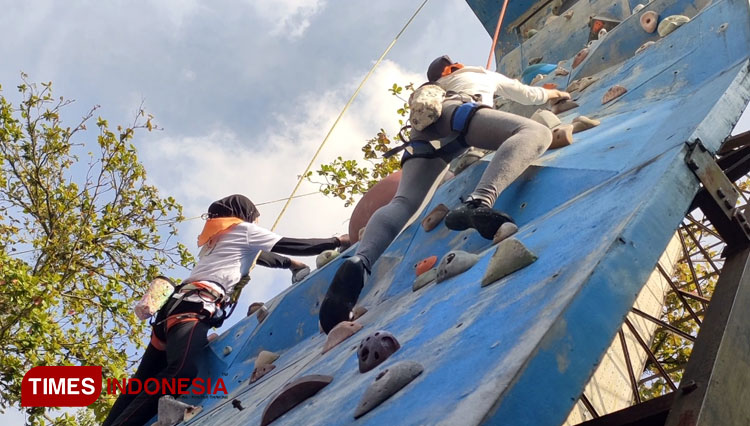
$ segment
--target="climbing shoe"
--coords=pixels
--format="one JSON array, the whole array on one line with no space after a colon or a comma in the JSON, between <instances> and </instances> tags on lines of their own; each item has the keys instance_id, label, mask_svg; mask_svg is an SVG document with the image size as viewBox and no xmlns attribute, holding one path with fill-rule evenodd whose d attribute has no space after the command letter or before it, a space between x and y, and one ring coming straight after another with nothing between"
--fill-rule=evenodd
<instances>
[{"instance_id":1,"label":"climbing shoe","mask_svg":"<svg viewBox=\"0 0 750 426\"><path fill-rule=\"evenodd\" d=\"M471 228L476 229L483 238L491 240L501 225L507 222L514 222L510 216L504 213L489 207L480 201L473 199L465 202L457 208L452 210L446 215L445 220L446 227L450 229L459 231Z\"/></svg>"},{"instance_id":2,"label":"climbing shoe","mask_svg":"<svg viewBox=\"0 0 750 426\"><path fill-rule=\"evenodd\" d=\"M319 316L321 327L326 334L340 322L349 320L349 316L357 301L364 284L365 279L367 275L367 269L361 257L355 255L345 260L338 269L329 287L320 309Z\"/></svg>"}]
</instances>

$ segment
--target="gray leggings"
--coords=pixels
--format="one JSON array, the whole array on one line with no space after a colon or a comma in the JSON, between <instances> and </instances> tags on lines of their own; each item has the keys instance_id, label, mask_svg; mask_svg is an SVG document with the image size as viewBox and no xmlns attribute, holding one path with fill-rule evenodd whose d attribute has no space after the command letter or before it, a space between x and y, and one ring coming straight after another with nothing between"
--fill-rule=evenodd
<instances>
[{"instance_id":1,"label":"gray leggings","mask_svg":"<svg viewBox=\"0 0 750 426\"><path fill-rule=\"evenodd\" d=\"M485 171L471 196L494 205L499 193L509 186L523 171L549 147L553 136L548 128L532 120L512 114L488 108L484 108L477 111L470 123L465 139L468 145L487 150L496 150L495 155ZM367 266L371 267L390 244L419 207L435 181L444 171L452 158L411 158L403 163L401 180L395 196L389 203L376 211L369 221L356 254L364 258ZM450 118L453 111L462 102L450 100L444 102L442 115L437 122L422 131L412 130L411 140L431 140L445 137L451 134Z\"/></svg>"}]
</instances>

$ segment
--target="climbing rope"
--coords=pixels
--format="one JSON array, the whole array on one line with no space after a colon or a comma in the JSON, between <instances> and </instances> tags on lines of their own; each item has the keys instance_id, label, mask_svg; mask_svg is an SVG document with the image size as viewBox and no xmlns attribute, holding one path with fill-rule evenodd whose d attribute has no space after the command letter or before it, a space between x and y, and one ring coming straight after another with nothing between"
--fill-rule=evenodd
<instances>
[{"instance_id":1,"label":"climbing rope","mask_svg":"<svg viewBox=\"0 0 750 426\"><path fill-rule=\"evenodd\" d=\"M502 7L496 27L487 63L485 68L489 70L491 62L494 52L499 35L502 23L509 0L505 0Z\"/></svg>"},{"instance_id":2,"label":"climbing rope","mask_svg":"<svg viewBox=\"0 0 750 426\"><path fill-rule=\"evenodd\" d=\"M295 194L320 153L323 147L327 142L330 136L342 117L357 96L364 85L404 32L429 0L424 0L406 23L394 38L366 75L350 98L334 122L315 153L310 160L306 168L300 177L273 225L270 229L274 231L285 213Z\"/></svg>"}]
</instances>

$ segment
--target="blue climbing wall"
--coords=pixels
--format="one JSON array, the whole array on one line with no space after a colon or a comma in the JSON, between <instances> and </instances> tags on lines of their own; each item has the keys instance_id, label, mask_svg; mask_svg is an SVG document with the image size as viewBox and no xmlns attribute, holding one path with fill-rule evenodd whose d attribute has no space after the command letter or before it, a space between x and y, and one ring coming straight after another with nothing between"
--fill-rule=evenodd
<instances>
[{"instance_id":1,"label":"blue climbing wall","mask_svg":"<svg viewBox=\"0 0 750 426\"><path fill-rule=\"evenodd\" d=\"M566 61L569 76L549 76L539 84L552 82L564 89L570 81L592 75L598 80L574 96L580 107L559 115L564 123L581 114L601 120L600 126L575 135L575 144L545 154L499 197L496 207L511 214L519 223L518 237L540 260L484 288L479 284L496 247L473 231L453 232L442 226L426 233L418 223L440 202L452 208L473 188L487 164L489 156L440 186L416 222L403 231L376 265L359 304L369 310L359 321L365 328L325 354L320 354L326 337L317 330L318 307L341 258L332 262L266 304L271 314L260 324L254 315L238 323L205 348L200 376L223 377L230 393L228 399L185 399L204 408L189 424L258 425L264 409L285 384L308 373L334 376L331 384L278 419L275 424L489 424L559 425L567 416L700 186L685 164L686 142L699 139L711 150L717 150L750 99L748 48L750 41L748 0L717 0L708 5L698 1L654 0L647 8L663 15L687 14L692 20L663 39L642 31L628 1L583 0L566 7L572 18L532 16L525 22L549 22L523 43L512 31L504 33L499 68L521 72L526 58L545 55L544 62ZM353 413L361 396L378 373L401 360L419 361L425 372L376 409L356 420ZM458 277L412 292L415 262L432 255L440 257L455 248L480 255L480 261ZM376 369L361 375L357 367L356 348L363 336L380 329L391 331L403 347ZM606 14L623 21L595 45L584 62L571 70L572 56L588 42L588 16ZM467 0L483 24L492 33L502 0ZM254 384L248 382L261 349L280 353L275 369ZM539 2L510 2L506 23L518 20ZM602 95L615 83L628 88L626 94L603 106ZM636 56L633 51L648 39L657 43ZM507 104L504 108L524 115L534 111ZM245 409L239 410L229 403L236 398ZM552 12L544 5L538 13Z\"/></svg>"}]
</instances>

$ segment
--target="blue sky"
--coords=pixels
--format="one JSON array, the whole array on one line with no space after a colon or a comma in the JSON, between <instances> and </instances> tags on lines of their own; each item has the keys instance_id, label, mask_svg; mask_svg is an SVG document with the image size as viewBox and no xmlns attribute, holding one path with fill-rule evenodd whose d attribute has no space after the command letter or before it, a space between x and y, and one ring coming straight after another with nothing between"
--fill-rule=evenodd
<instances>
[{"instance_id":1,"label":"blue sky","mask_svg":"<svg viewBox=\"0 0 750 426\"><path fill-rule=\"evenodd\" d=\"M244 0L80 1L33 1L4 4L0 25L5 35L0 41L0 80L6 96L14 98L21 70L33 81L54 81L55 93L76 100L65 118L72 123L94 105L102 105L99 114L113 123L130 123L141 100L163 130L138 137L136 143L152 183L184 205L187 218L201 214L212 200L239 191L259 203L287 196L329 127L362 78L422 0L339 1L315 0ZM485 65L491 39L463 0L431 0L410 26L359 96L322 153L318 163L337 157L359 158L360 146L382 127L395 132L399 100L386 92L392 83L422 83L425 68L433 58L446 53L467 64ZM352 208L344 208L342 202L317 195L295 200L276 232L287 236L314 237L345 233ZM267 300L290 284L289 272L256 269L234 320L238 320L250 302ZM182 224L180 239L192 249L203 222L196 220ZM271 226L282 204L261 206L261 225ZM14 410L2 416L4 424L20 424L24 418ZM315 192L317 186L306 183L299 193Z\"/></svg>"}]
</instances>

